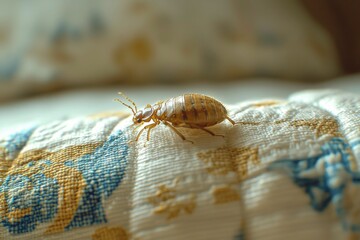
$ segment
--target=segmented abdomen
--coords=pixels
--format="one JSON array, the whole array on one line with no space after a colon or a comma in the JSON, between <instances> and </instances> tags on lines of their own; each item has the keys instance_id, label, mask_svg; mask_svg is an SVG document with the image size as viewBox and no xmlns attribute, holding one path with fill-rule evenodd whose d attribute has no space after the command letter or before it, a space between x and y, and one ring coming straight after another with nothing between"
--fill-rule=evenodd
<instances>
[{"instance_id":1,"label":"segmented abdomen","mask_svg":"<svg viewBox=\"0 0 360 240\"><path fill-rule=\"evenodd\" d=\"M213 98L204 95L198 94L185 94L176 98L172 98L162 103L161 107L157 113L159 119L168 121L172 123L176 126L181 126L188 127L193 126L204 127L211 126L223 121L225 119L227 112L224 106L219 102Z\"/></svg>"}]
</instances>

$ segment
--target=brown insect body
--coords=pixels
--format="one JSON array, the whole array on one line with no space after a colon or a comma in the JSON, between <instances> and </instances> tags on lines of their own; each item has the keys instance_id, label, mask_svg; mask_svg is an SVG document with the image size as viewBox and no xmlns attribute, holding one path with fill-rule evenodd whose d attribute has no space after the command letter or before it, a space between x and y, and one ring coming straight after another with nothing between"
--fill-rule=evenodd
<instances>
[{"instance_id":1,"label":"brown insect body","mask_svg":"<svg viewBox=\"0 0 360 240\"><path fill-rule=\"evenodd\" d=\"M172 98L162 103L160 108L156 112L157 118L160 120L164 120L170 122L175 126L182 127L190 127L194 126L203 127L207 127L215 125L223 121L227 117L227 112L224 106L218 101L211 97L199 94L185 94L176 98Z\"/></svg>"},{"instance_id":2,"label":"brown insect body","mask_svg":"<svg viewBox=\"0 0 360 240\"><path fill-rule=\"evenodd\" d=\"M160 124L163 123L168 126L173 130L184 140L189 141L174 127L179 127L194 128L202 130L214 136L223 136L221 135L217 135L205 128L215 125L227 119L234 125L234 121L228 117L226 108L218 101L211 97L200 94L185 94L180 96L156 103L152 105L147 105L144 109L137 111L136 104L124 95L134 106L135 110L118 99L115 99L128 107L133 111L134 115L133 120L134 124L141 124L141 123L153 121L154 122L144 127L139 133L136 140L138 140L142 132L146 129L148 129L147 140L149 140L151 129Z\"/></svg>"}]
</instances>

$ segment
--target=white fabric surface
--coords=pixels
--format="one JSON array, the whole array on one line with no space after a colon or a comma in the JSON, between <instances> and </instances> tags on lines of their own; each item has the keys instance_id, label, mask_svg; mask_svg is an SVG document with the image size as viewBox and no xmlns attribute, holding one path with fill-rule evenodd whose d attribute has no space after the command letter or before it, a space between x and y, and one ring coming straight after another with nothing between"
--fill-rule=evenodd
<instances>
[{"instance_id":1,"label":"white fabric surface","mask_svg":"<svg viewBox=\"0 0 360 240\"><path fill-rule=\"evenodd\" d=\"M139 106L143 106L148 103L153 103L158 100L165 99L186 93L193 92L207 94L216 98L222 101L226 104L235 104L240 101L248 100L272 98L285 98L294 92L309 89L339 89L354 93L360 94L360 75L355 75L314 84L291 82L272 79L248 79L247 81L229 82L222 84L209 84L205 83L192 85L158 85L129 87L121 85L102 88L97 88L65 91L47 95L40 96L8 103L4 103L0 105L0 131L7 131L14 127L21 125L25 123L42 122L71 117L81 116L85 114L90 114L103 111L126 110L124 106L112 101L116 97L118 91L124 92L136 102Z\"/></svg>"}]
</instances>

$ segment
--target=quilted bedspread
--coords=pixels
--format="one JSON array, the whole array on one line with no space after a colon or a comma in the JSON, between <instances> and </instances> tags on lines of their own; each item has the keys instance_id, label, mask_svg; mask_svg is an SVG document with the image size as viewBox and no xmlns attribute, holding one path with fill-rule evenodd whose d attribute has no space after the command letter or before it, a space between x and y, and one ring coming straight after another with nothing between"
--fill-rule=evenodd
<instances>
[{"instance_id":1,"label":"quilted bedspread","mask_svg":"<svg viewBox=\"0 0 360 240\"><path fill-rule=\"evenodd\" d=\"M233 106L227 106L230 116L238 122L234 127L226 121L211 128L215 132L226 137L214 137L196 129L178 128L184 135L196 143L184 142L165 125L159 125L153 130L150 140L145 147L146 133L136 142L131 142L135 136L130 115L122 112L104 113L78 118L57 121L18 129L0 137L0 239L58 239L159 240L192 239L196 240L285 239L358 239L360 230L360 174L358 165L360 160L360 97L339 91L308 91L295 94L284 100L267 100L243 102Z\"/></svg>"}]
</instances>

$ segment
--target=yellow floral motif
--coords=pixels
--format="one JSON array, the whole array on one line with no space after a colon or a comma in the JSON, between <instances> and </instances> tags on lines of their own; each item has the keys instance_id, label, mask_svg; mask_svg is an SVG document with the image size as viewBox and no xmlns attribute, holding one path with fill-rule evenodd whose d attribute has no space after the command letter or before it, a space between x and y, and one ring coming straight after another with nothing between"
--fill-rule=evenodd
<instances>
[{"instance_id":1,"label":"yellow floral motif","mask_svg":"<svg viewBox=\"0 0 360 240\"><path fill-rule=\"evenodd\" d=\"M238 183L245 179L248 175L249 163L256 165L260 164L258 153L258 148L252 148L248 147L240 148L233 148L223 147L217 149L198 153L197 155L199 159L209 165L206 170L209 174L218 175L226 175L230 173L235 173L235 182L234 182L227 186L217 186L212 189L212 193L214 200L214 204L223 204L231 202L240 200L240 196L237 190L232 187L233 183Z\"/></svg>"},{"instance_id":2,"label":"yellow floral motif","mask_svg":"<svg viewBox=\"0 0 360 240\"><path fill-rule=\"evenodd\" d=\"M9 34L9 29L1 29L0 32L0 42L1 44L6 43L10 35L11 36L10 32Z\"/></svg>"},{"instance_id":3,"label":"yellow floral motif","mask_svg":"<svg viewBox=\"0 0 360 240\"><path fill-rule=\"evenodd\" d=\"M221 186L219 187L215 187L212 189L212 193L214 198L214 203L217 204L222 204L226 203L240 200L240 196L238 192L230 186Z\"/></svg>"},{"instance_id":4,"label":"yellow floral motif","mask_svg":"<svg viewBox=\"0 0 360 240\"><path fill-rule=\"evenodd\" d=\"M1 218L2 218L6 217L8 210L7 210L8 208L7 203L5 199L7 198L5 198L5 194L6 193L2 192L0 194L0 214Z\"/></svg>"},{"instance_id":5,"label":"yellow floral motif","mask_svg":"<svg viewBox=\"0 0 360 240\"><path fill-rule=\"evenodd\" d=\"M358 199L354 197L356 194L357 189L350 186L344 188L343 197L343 205L345 209L348 209L348 212L347 217L348 221L355 225L360 225L360 210L358 206Z\"/></svg>"},{"instance_id":6,"label":"yellow floral motif","mask_svg":"<svg viewBox=\"0 0 360 240\"><path fill-rule=\"evenodd\" d=\"M1 201L0 208L0 216L1 218L5 218L6 217L12 223L19 220L20 219L31 212L31 210L30 208L22 209L16 209L12 211L8 211L7 209L7 205L5 199L5 193L1 192L3 193L0 193L0 203ZM5 204L2 204L3 203Z\"/></svg>"},{"instance_id":7,"label":"yellow floral motif","mask_svg":"<svg viewBox=\"0 0 360 240\"><path fill-rule=\"evenodd\" d=\"M129 47L130 52L138 59L144 61L149 60L152 55L152 49L149 40L144 37L137 37L130 42Z\"/></svg>"},{"instance_id":8,"label":"yellow floral motif","mask_svg":"<svg viewBox=\"0 0 360 240\"><path fill-rule=\"evenodd\" d=\"M290 126L295 127L303 127L303 126L307 127L315 132L317 138L318 137L327 134L340 137L342 135L339 131L339 126L336 120L334 119L315 119L313 120L300 120L292 121L290 122Z\"/></svg>"},{"instance_id":9,"label":"yellow floral motif","mask_svg":"<svg viewBox=\"0 0 360 240\"><path fill-rule=\"evenodd\" d=\"M156 214L166 214L168 219L172 219L178 217L181 211L183 211L188 214L191 214L194 210L196 206L195 198L196 199L195 195L192 195L182 200L177 199L176 194L176 188L167 187L166 185L160 185L156 193L152 196L148 197L148 202L152 204L155 208L153 212Z\"/></svg>"},{"instance_id":10,"label":"yellow floral motif","mask_svg":"<svg viewBox=\"0 0 360 240\"><path fill-rule=\"evenodd\" d=\"M5 148L0 146L0 161L2 161L6 159L6 149Z\"/></svg>"},{"instance_id":11,"label":"yellow floral motif","mask_svg":"<svg viewBox=\"0 0 360 240\"><path fill-rule=\"evenodd\" d=\"M82 194L83 190L86 186L86 183L82 177L81 173L74 169L69 167L64 167L64 165L58 164L52 164L51 169L50 167L45 169L44 174L46 176L49 178L57 179L60 187L59 192L59 198L61 201L59 205L58 212L57 216L53 222L46 231L46 233L54 233L63 231L66 226L71 222L79 204ZM70 188L72 190L66 190Z\"/></svg>"},{"instance_id":12,"label":"yellow floral motif","mask_svg":"<svg viewBox=\"0 0 360 240\"><path fill-rule=\"evenodd\" d=\"M92 153L96 148L103 143L90 143L92 144L75 145L65 148L55 152L47 152L41 149L32 150L22 153L15 159L9 172L10 174L14 171L17 171L18 168L30 162L45 159L47 159L53 162L62 163L66 161L73 160L78 158L86 154ZM25 172L21 174L26 174Z\"/></svg>"},{"instance_id":13,"label":"yellow floral motif","mask_svg":"<svg viewBox=\"0 0 360 240\"><path fill-rule=\"evenodd\" d=\"M92 236L92 240L130 240L130 235L124 228L120 227L110 227L112 228L106 227L102 227L98 229L97 229L93 235Z\"/></svg>"},{"instance_id":14,"label":"yellow floral motif","mask_svg":"<svg viewBox=\"0 0 360 240\"><path fill-rule=\"evenodd\" d=\"M142 13L146 11L150 8L150 4L149 6L146 2L139 2L133 1L131 6L129 10L135 13Z\"/></svg>"},{"instance_id":15,"label":"yellow floral motif","mask_svg":"<svg viewBox=\"0 0 360 240\"><path fill-rule=\"evenodd\" d=\"M358 233L356 233L352 232L351 234L350 232L347 239L350 240L356 240L360 239L360 234Z\"/></svg>"},{"instance_id":16,"label":"yellow floral motif","mask_svg":"<svg viewBox=\"0 0 360 240\"><path fill-rule=\"evenodd\" d=\"M248 121L244 122L245 121L240 121L235 123L238 125L250 125L255 126L265 124L265 122L252 122Z\"/></svg>"},{"instance_id":17,"label":"yellow floral motif","mask_svg":"<svg viewBox=\"0 0 360 240\"><path fill-rule=\"evenodd\" d=\"M236 177L236 182L240 182L248 176L249 163L256 165L260 163L258 155L258 148L252 148L248 147L240 148L233 148L223 147L205 152L201 152L197 154L198 158L210 166L206 168L208 173L216 175L226 175L229 173L235 173Z\"/></svg>"},{"instance_id":18,"label":"yellow floral motif","mask_svg":"<svg viewBox=\"0 0 360 240\"><path fill-rule=\"evenodd\" d=\"M3 160L6 158L1 158L1 156L0 157L0 181L5 178L9 168L11 167L12 163L12 161L7 160ZM1 154L1 151L0 153Z\"/></svg>"},{"instance_id":19,"label":"yellow floral motif","mask_svg":"<svg viewBox=\"0 0 360 240\"><path fill-rule=\"evenodd\" d=\"M31 213L31 208L28 208L24 209L16 209L10 212L6 215L10 222L13 223L20 220L23 217Z\"/></svg>"},{"instance_id":20,"label":"yellow floral motif","mask_svg":"<svg viewBox=\"0 0 360 240\"><path fill-rule=\"evenodd\" d=\"M137 36L128 41L123 43L114 51L114 55L113 57L115 62L119 64L121 73L121 75L129 80L133 79L137 80L140 79L149 78L147 69L149 60L153 57L154 53L153 52L153 48L149 39L145 36ZM146 70L143 71L137 71L140 65Z\"/></svg>"},{"instance_id":21,"label":"yellow floral motif","mask_svg":"<svg viewBox=\"0 0 360 240\"><path fill-rule=\"evenodd\" d=\"M66 226L70 223L77 209L78 204L81 198L83 190L86 186L86 183L83 178L81 173L75 169L62 164L66 161L70 161L92 152L101 144L99 143L95 144L88 144L71 146L56 152L47 152L43 150L33 150L22 153L14 160L6 173L7 176L14 175L22 175L30 178L34 175L38 173L39 169L42 169L42 173L49 178L56 179L59 186L59 191L58 195L59 203L58 214L53 222L46 231L46 233L53 233L63 231ZM25 209L24 212L15 212L8 208L4 195L0 193L0 215L15 220L26 214L27 211L31 211L31 209ZM51 161L51 166L38 161L43 159L47 159ZM26 164L31 162L34 164L31 168ZM1 167L4 166L4 161L0 161Z\"/></svg>"},{"instance_id":22,"label":"yellow floral motif","mask_svg":"<svg viewBox=\"0 0 360 240\"><path fill-rule=\"evenodd\" d=\"M11 167L12 163L11 161L7 160L7 155L8 153L6 148L0 146L0 181L1 183L2 179L6 177L6 174L9 168Z\"/></svg>"},{"instance_id":23,"label":"yellow floral motif","mask_svg":"<svg viewBox=\"0 0 360 240\"><path fill-rule=\"evenodd\" d=\"M132 57L136 60L143 62L144 62L150 59L153 54L150 42L147 38L142 36L138 36L127 43L121 45L121 47L116 50L114 58L119 63L123 63L128 59Z\"/></svg>"},{"instance_id":24,"label":"yellow floral motif","mask_svg":"<svg viewBox=\"0 0 360 240\"><path fill-rule=\"evenodd\" d=\"M339 130L339 126L336 120L331 118L323 118L323 119L301 120L296 120L292 121L287 119L278 120L274 122L266 122L268 121L260 122L238 122L238 124L243 125L254 125L252 126L261 125L275 125L287 123L292 127L298 128L302 127L306 127L315 132L316 137L324 136L322 135L328 134L335 137L340 137L342 136Z\"/></svg>"}]
</instances>

